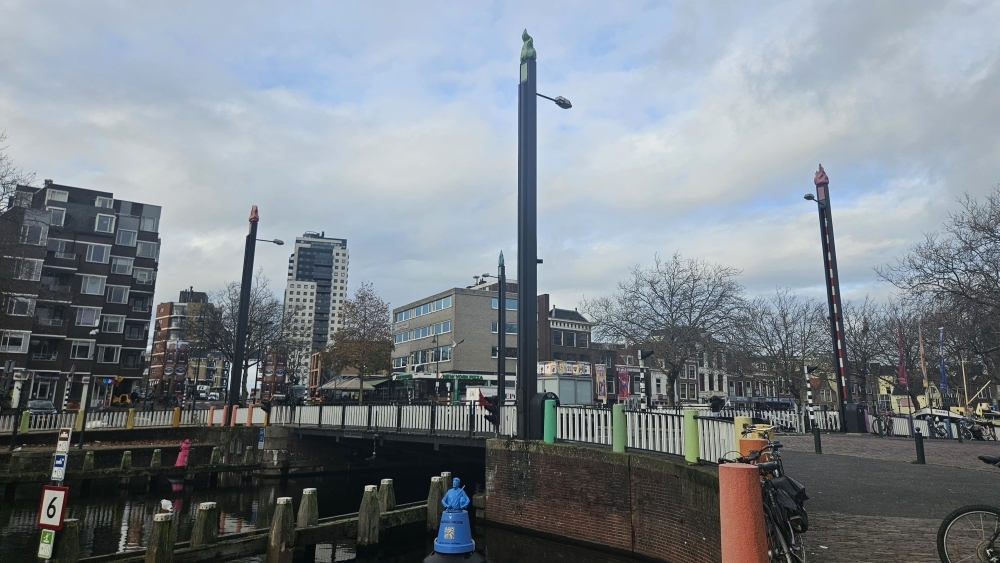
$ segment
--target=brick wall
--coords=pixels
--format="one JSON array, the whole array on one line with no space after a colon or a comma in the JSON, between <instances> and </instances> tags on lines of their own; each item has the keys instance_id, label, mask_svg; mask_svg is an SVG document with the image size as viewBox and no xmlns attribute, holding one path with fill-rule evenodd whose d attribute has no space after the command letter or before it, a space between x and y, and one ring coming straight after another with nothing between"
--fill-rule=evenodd
<instances>
[{"instance_id":1,"label":"brick wall","mask_svg":"<svg viewBox=\"0 0 1000 563\"><path fill-rule=\"evenodd\" d=\"M487 490L485 517L488 521L614 549L672 563L713 563L720 560L718 478L714 468L688 467L682 459L645 453L616 454L607 449L581 445L499 440L490 440L487 447L486 466Z\"/></svg>"}]
</instances>

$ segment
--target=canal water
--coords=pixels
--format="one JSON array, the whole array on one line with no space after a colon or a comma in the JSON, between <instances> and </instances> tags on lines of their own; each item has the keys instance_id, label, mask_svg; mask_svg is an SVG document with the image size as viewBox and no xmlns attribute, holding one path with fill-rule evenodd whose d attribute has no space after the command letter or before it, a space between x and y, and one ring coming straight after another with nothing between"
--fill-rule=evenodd
<instances>
[{"instance_id":1,"label":"canal water","mask_svg":"<svg viewBox=\"0 0 1000 563\"><path fill-rule=\"evenodd\" d=\"M218 487L209 487L207 481L176 485L164 480L153 484L147 493L144 481L125 488L113 480L91 482L87 488L81 482L69 482L68 517L81 520L81 556L101 555L138 549L147 544L151 529L152 517L166 499L179 516L178 542L189 539L198 503L211 501L219 504L221 532L230 533L269 527L277 498L291 495L297 508L304 488L317 487L320 518L357 512L365 485L378 484L382 478L393 478L398 504L425 500L431 476L439 474L439 468L426 467L419 469L394 470L373 468L369 471L338 475L291 479L283 483L276 480L243 481L221 479ZM625 563L628 559L486 527L477 527L476 543L492 563L520 562L527 563L556 561ZM17 488L13 497L0 501L0 562L35 562L39 537L36 523L42 485L25 485ZM316 547L315 562L353 561L406 563L422 561L432 547L432 541L419 532L396 536L376 554L356 557L353 540ZM483 466L475 464L463 465L452 464L448 469L463 480L470 495L484 486ZM263 557L245 559L242 563L263 562ZM312 556L296 560L312 561Z\"/></svg>"}]
</instances>

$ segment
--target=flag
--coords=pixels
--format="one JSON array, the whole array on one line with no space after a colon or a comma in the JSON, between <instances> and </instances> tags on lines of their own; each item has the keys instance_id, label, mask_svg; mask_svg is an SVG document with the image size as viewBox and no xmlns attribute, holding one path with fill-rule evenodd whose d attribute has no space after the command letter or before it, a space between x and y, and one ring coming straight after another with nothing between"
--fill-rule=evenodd
<instances>
[{"instance_id":1,"label":"flag","mask_svg":"<svg viewBox=\"0 0 1000 563\"><path fill-rule=\"evenodd\" d=\"M942 326L939 330L939 355L940 377L940 390L943 394L947 389L947 378L943 348L944 329Z\"/></svg>"},{"instance_id":2,"label":"flag","mask_svg":"<svg viewBox=\"0 0 1000 563\"><path fill-rule=\"evenodd\" d=\"M905 359L903 345L903 339L901 321L898 321L898 368L897 383L902 386L907 386L908 384L906 369L905 364Z\"/></svg>"},{"instance_id":3,"label":"flag","mask_svg":"<svg viewBox=\"0 0 1000 563\"><path fill-rule=\"evenodd\" d=\"M618 380L618 394L619 402L624 402L629 396L629 378L627 368L626 366L617 366Z\"/></svg>"},{"instance_id":4,"label":"flag","mask_svg":"<svg viewBox=\"0 0 1000 563\"><path fill-rule=\"evenodd\" d=\"M924 348L924 344L922 336L922 327L918 323L918 328L919 350L924 389L927 389L929 386L929 382L927 376L926 364L925 357Z\"/></svg>"}]
</instances>

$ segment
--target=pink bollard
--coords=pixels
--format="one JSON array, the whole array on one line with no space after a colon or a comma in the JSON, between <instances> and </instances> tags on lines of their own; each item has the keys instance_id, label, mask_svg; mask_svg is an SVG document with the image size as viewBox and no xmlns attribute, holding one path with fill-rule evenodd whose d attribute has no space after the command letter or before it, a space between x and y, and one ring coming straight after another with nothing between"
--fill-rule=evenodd
<instances>
[{"instance_id":1,"label":"pink bollard","mask_svg":"<svg viewBox=\"0 0 1000 563\"><path fill-rule=\"evenodd\" d=\"M233 405L231 408L231 413L230 417L229 426L236 426L236 422L239 406Z\"/></svg>"},{"instance_id":2,"label":"pink bollard","mask_svg":"<svg viewBox=\"0 0 1000 563\"><path fill-rule=\"evenodd\" d=\"M191 446L190 444L190 440L186 439L181 443L179 452L175 463L175 467L186 467L188 464L189 451Z\"/></svg>"},{"instance_id":3,"label":"pink bollard","mask_svg":"<svg viewBox=\"0 0 1000 563\"><path fill-rule=\"evenodd\" d=\"M247 406L247 413L246 426L253 426L253 415L254 407L252 404Z\"/></svg>"},{"instance_id":4,"label":"pink bollard","mask_svg":"<svg viewBox=\"0 0 1000 563\"><path fill-rule=\"evenodd\" d=\"M215 409L217 407L211 406L208 411L207 426L213 426L213 422Z\"/></svg>"},{"instance_id":5,"label":"pink bollard","mask_svg":"<svg viewBox=\"0 0 1000 563\"><path fill-rule=\"evenodd\" d=\"M719 466L720 514L721 547L722 563L767 563L768 559L766 533L763 510L759 470L756 466L747 464L724 464Z\"/></svg>"}]
</instances>

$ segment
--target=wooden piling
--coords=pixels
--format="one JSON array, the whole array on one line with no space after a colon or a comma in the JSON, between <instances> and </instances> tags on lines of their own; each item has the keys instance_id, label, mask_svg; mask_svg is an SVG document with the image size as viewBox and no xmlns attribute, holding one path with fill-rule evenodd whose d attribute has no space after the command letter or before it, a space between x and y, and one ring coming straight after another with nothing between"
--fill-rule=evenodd
<instances>
[{"instance_id":1,"label":"wooden piling","mask_svg":"<svg viewBox=\"0 0 1000 563\"><path fill-rule=\"evenodd\" d=\"M318 524L318 496L316 488L304 488L302 494L302 498L297 515L296 523L296 527L301 528L309 526L314 526Z\"/></svg>"},{"instance_id":2,"label":"wooden piling","mask_svg":"<svg viewBox=\"0 0 1000 563\"><path fill-rule=\"evenodd\" d=\"M95 462L95 455L94 451L90 450L85 452L83 464L83 470L93 470Z\"/></svg>"},{"instance_id":3,"label":"wooden piling","mask_svg":"<svg viewBox=\"0 0 1000 563\"><path fill-rule=\"evenodd\" d=\"M162 463L162 450L158 448L153 451L151 460L150 465L151 468L157 468L161 467Z\"/></svg>"},{"instance_id":4,"label":"wooden piling","mask_svg":"<svg viewBox=\"0 0 1000 563\"><path fill-rule=\"evenodd\" d=\"M268 541L268 546L266 558L266 563L291 563L294 551L295 535L295 529L292 511L292 497L279 497L277 502Z\"/></svg>"},{"instance_id":5,"label":"wooden piling","mask_svg":"<svg viewBox=\"0 0 1000 563\"><path fill-rule=\"evenodd\" d=\"M15 474L20 472L21 461L21 456L20 452L12 452L8 467L8 474Z\"/></svg>"},{"instance_id":6,"label":"wooden piling","mask_svg":"<svg viewBox=\"0 0 1000 563\"><path fill-rule=\"evenodd\" d=\"M132 466L132 456L131 451L124 451L122 455L120 466L120 470L131 470Z\"/></svg>"},{"instance_id":7,"label":"wooden piling","mask_svg":"<svg viewBox=\"0 0 1000 563\"><path fill-rule=\"evenodd\" d=\"M222 464L222 452L219 446L214 446L211 453L210 461L210 465L215 466Z\"/></svg>"},{"instance_id":8,"label":"wooden piling","mask_svg":"<svg viewBox=\"0 0 1000 563\"><path fill-rule=\"evenodd\" d=\"M190 547L198 547L216 542L218 538L219 516L217 505L215 502L204 502L199 504L198 510L196 516L191 533L190 542Z\"/></svg>"},{"instance_id":9,"label":"wooden piling","mask_svg":"<svg viewBox=\"0 0 1000 563\"><path fill-rule=\"evenodd\" d=\"M443 478L439 476L435 476L431 478L431 482L427 499L427 517L426 521L427 531L437 532L440 522L441 508L441 502L443 495L441 483Z\"/></svg>"},{"instance_id":10,"label":"wooden piling","mask_svg":"<svg viewBox=\"0 0 1000 563\"><path fill-rule=\"evenodd\" d=\"M377 545L379 542L379 529L380 515L378 497L377 486L373 485L369 485L365 487L358 517L357 546L360 548Z\"/></svg>"},{"instance_id":11,"label":"wooden piling","mask_svg":"<svg viewBox=\"0 0 1000 563\"><path fill-rule=\"evenodd\" d=\"M52 557L48 563L78 563L80 558L80 548L79 519L64 519L64 521L62 529L56 533L54 543Z\"/></svg>"},{"instance_id":12,"label":"wooden piling","mask_svg":"<svg viewBox=\"0 0 1000 563\"><path fill-rule=\"evenodd\" d=\"M174 545L174 516L172 512L155 514L153 518L153 528L151 532L148 545L146 550L145 563L171 563L173 559Z\"/></svg>"},{"instance_id":13,"label":"wooden piling","mask_svg":"<svg viewBox=\"0 0 1000 563\"><path fill-rule=\"evenodd\" d=\"M244 450L243 458L242 463L245 464L252 464L254 461L254 446L246 446Z\"/></svg>"},{"instance_id":14,"label":"wooden piling","mask_svg":"<svg viewBox=\"0 0 1000 563\"><path fill-rule=\"evenodd\" d=\"M378 492L378 500L380 513L384 513L395 509L396 503L393 480L391 479L382 479Z\"/></svg>"}]
</instances>

